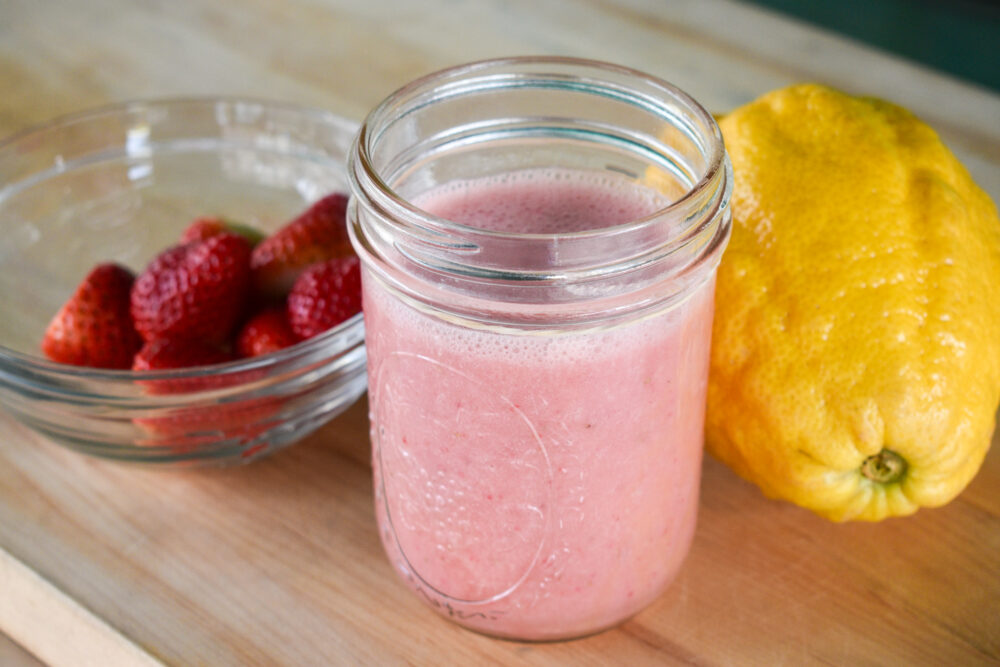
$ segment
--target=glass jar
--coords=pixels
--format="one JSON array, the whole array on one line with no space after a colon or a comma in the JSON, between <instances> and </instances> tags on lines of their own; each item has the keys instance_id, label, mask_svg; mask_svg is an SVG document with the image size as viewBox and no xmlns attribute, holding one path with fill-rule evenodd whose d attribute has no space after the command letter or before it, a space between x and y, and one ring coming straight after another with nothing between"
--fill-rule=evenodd
<instances>
[{"instance_id":1,"label":"glass jar","mask_svg":"<svg viewBox=\"0 0 1000 667\"><path fill-rule=\"evenodd\" d=\"M442 615L485 634L524 640L552 640L582 636L616 625L653 601L676 575L688 551L696 523L715 271L730 232L731 171L718 127L709 113L679 89L639 72L599 62L560 58L514 58L463 65L421 78L394 93L369 114L348 161L353 195L348 221L362 263L375 498L381 537L392 565L415 592Z\"/></svg>"}]
</instances>

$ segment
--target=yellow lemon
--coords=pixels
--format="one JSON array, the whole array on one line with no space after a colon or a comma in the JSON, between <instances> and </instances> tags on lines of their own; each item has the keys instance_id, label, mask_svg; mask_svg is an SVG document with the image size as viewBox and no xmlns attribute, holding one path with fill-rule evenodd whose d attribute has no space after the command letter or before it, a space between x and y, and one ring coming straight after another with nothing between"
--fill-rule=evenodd
<instances>
[{"instance_id":1,"label":"yellow lemon","mask_svg":"<svg viewBox=\"0 0 1000 667\"><path fill-rule=\"evenodd\" d=\"M709 451L770 496L791 501L834 520L876 520L946 503L962 491L978 470L989 446L1000 394L1000 224L994 204L929 127L902 108L877 99L852 97L820 85L800 85L772 92L724 117L720 124L734 168L733 235L719 269L708 400L706 440Z\"/></svg>"}]
</instances>

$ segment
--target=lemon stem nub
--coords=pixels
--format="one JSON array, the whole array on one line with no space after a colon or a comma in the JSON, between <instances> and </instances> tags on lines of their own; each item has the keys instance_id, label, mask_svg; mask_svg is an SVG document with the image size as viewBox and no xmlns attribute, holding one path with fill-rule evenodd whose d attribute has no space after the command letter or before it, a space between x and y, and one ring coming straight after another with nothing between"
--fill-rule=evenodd
<instances>
[{"instance_id":1,"label":"lemon stem nub","mask_svg":"<svg viewBox=\"0 0 1000 667\"><path fill-rule=\"evenodd\" d=\"M884 484L889 484L901 481L905 474L908 466L906 460L896 453L887 449L883 449L879 453L866 458L861 466L861 471L864 476L877 483Z\"/></svg>"}]
</instances>

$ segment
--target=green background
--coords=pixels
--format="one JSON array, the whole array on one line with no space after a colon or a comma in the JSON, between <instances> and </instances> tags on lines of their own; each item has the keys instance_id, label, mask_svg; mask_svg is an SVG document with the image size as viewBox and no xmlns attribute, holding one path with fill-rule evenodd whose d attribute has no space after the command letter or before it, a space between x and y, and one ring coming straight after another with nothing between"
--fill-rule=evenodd
<instances>
[{"instance_id":1,"label":"green background","mask_svg":"<svg viewBox=\"0 0 1000 667\"><path fill-rule=\"evenodd\" d=\"M749 0L753 4L767 7L918 62L996 91L1000 91L1000 0Z\"/></svg>"}]
</instances>

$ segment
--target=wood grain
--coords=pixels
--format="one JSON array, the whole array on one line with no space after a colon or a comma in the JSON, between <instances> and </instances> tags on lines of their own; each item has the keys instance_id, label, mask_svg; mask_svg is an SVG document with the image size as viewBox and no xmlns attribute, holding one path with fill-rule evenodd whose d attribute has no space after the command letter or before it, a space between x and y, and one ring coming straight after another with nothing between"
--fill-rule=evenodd
<instances>
[{"instance_id":1,"label":"wood grain","mask_svg":"<svg viewBox=\"0 0 1000 667\"><path fill-rule=\"evenodd\" d=\"M0 550L0 579L4 595L0 600L0 626L12 635L23 639L37 656L48 663L98 667L110 664L151 665L159 664L98 617L5 551ZM38 628L44 628L48 641L37 641Z\"/></svg>"},{"instance_id":2,"label":"wood grain","mask_svg":"<svg viewBox=\"0 0 1000 667\"><path fill-rule=\"evenodd\" d=\"M314 664L332 657L349 662L430 664L445 656L468 664L489 661L541 665L627 660L630 665L667 660L705 664L887 664L986 664L1000 656L1000 625L994 612L1000 589L995 560L1000 550L1000 456L994 448L981 474L958 500L944 508L877 524L834 525L792 506L770 501L711 459L705 463L700 523L691 555L675 585L650 608L617 630L576 642L543 646L494 641L462 630L434 616L397 582L380 549L371 508L364 401L295 448L248 467L222 470L154 471L88 460L59 448L0 416L0 455L8 465L0 471L0 544L68 598L86 601L88 614L108 621L122 640L169 664ZM67 634L57 626L24 628L16 622L4 629L40 656L54 643L66 647ZM53 664L76 664L108 630L90 628L73 647L75 660L53 660Z\"/></svg>"},{"instance_id":3,"label":"wood grain","mask_svg":"<svg viewBox=\"0 0 1000 667\"><path fill-rule=\"evenodd\" d=\"M52 664L135 664L140 659L180 665L313 664L793 664L995 665L1000 659L1000 452L995 445L973 484L950 506L876 524L831 524L795 507L770 501L713 460L705 461L700 523L690 557L675 585L651 607L615 631L564 644L537 645L491 640L460 629L432 614L398 583L379 546L371 502L366 406L363 401L297 446L249 467L220 470L149 470L86 459L50 443L0 413L0 630ZM933 123L995 200L1000 198L1000 96L740 4L719 0L664 3L638 0L580 0L404 3L246 0L242 3L0 0L0 135L64 113L124 99L194 94L249 95L315 105L358 119L394 87L433 69L483 57L527 53L576 55L610 60L655 73L685 88L713 110L726 110L776 86L807 79L892 98Z\"/></svg>"}]
</instances>

